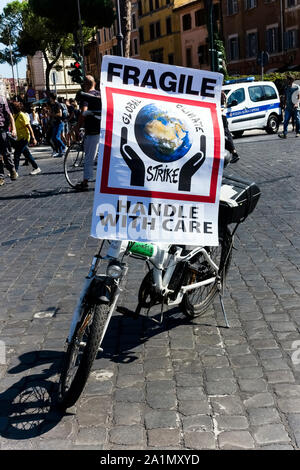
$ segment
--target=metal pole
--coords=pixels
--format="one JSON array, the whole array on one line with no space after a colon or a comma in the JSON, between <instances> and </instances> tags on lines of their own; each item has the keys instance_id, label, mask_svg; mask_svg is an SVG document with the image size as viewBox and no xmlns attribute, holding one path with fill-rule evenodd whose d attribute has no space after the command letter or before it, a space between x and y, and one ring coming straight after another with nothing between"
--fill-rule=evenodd
<instances>
[{"instance_id":1,"label":"metal pole","mask_svg":"<svg viewBox=\"0 0 300 470\"><path fill-rule=\"evenodd\" d=\"M263 82L264 70L264 51L261 51L261 79Z\"/></svg>"},{"instance_id":2,"label":"metal pole","mask_svg":"<svg viewBox=\"0 0 300 470\"><path fill-rule=\"evenodd\" d=\"M18 67L18 63L16 60L16 65L17 81L18 93L20 96L20 85L19 76Z\"/></svg>"},{"instance_id":3,"label":"metal pole","mask_svg":"<svg viewBox=\"0 0 300 470\"><path fill-rule=\"evenodd\" d=\"M80 0L77 0L78 15L79 23L80 37L82 53L83 65L82 63L83 69L83 73L85 78L86 73L85 70L84 51L84 45L83 41L82 24L81 17L80 4Z\"/></svg>"},{"instance_id":4,"label":"metal pole","mask_svg":"<svg viewBox=\"0 0 300 470\"><path fill-rule=\"evenodd\" d=\"M11 43L11 39L9 28L7 27L9 42L9 49L11 61L12 75L13 77L14 93L16 97L16 100L18 100L17 94L16 91L16 87L14 75L14 69L13 64L14 64L12 52Z\"/></svg>"},{"instance_id":5,"label":"metal pole","mask_svg":"<svg viewBox=\"0 0 300 470\"><path fill-rule=\"evenodd\" d=\"M118 29L117 39L118 45L118 55L123 57L123 38L121 25L120 8L119 0L116 0L117 19Z\"/></svg>"},{"instance_id":6,"label":"metal pole","mask_svg":"<svg viewBox=\"0 0 300 470\"><path fill-rule=\"evenodd\" d=\"M211 65L211 71L215 71L214 48L213 26L213 0L206 0L206 8L208 11L208 15L209 19L208 24L208 33L210 49Z\"/></svg>"}]
</instances>

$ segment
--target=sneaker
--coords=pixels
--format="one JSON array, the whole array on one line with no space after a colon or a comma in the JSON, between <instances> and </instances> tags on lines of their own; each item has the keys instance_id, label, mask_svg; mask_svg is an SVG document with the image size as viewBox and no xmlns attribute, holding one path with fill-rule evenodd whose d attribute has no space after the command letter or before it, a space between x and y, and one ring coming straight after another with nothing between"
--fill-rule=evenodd
<instances>
[{"instance_id":1,"label":"sneaker","mask_svg":"<svg viewBox=\"0 0 300 470\"><path fill-rule=\"evenodd\" d=\"M57 152L53 152L52 155L52 157L56 157L60 154Z\"/></svg>"},{"instance_id":2,"label":"sneaker","mask_svg":"<svg viewBox=\"0 0 300 470\"><path fill-rule=\"evenodd\" d=\"M10 172L10 176L11 180L16 180L18 177L18 173L15 171L17 170L13 170Z\"/></svg>"},{"instance_id":3,"label":"sneaker","mask_svg":"<svg viewBox=\"0 0 300 470\"><path fill-rule=\"evenodd\" d=\"M286 139L287 138L286 134L278 134L278 137L281 138Z\"/></svg>"},{"instance_id":4,"label":"sneaker","mask_svg":"<svg viewBox=\"0 0 300 470\"><path fill-rule=\"evenodd\" d=\"M0 186L4 185L5 184L5 180L2 176L0 179Z\"/></svg>"},{"instance_id":5,"label":"sneaker","mask_svg":"<svg viewBox=\"0 0 300 470\"><path fill-rule=\"evenodd\" d=\"M296 138L300 136L300 133L297 133L295 136Z\"/></svg>"},{"instance_id":6,"label":"sneaker","mask_svg":"<svg viewBox=\"0 0 300 470\"><path fill-rule=\"evenodd\" d=\"M39 167L35 169L31 172L30 171L30 175L35 175L40 173L41 171L41 170Z\"/></svg>"},{"instance_id":7,"label":"sneaker","mask_svg":"<svg viewBox=\"0 0 300 470\"><path fill-rule=\"evenodd\" d=\"M89 187L88 189L88 183L84 181L81 182L76 184L75 189L78 191L88 191Z\"/></svg>"},{"instance_id":8,"label":"sneaker","mask_svg":"<svg viewBox=\"0 0 300 470\"><path fill-rule=\"evenodd\" d=\"M239 154L234 154L232 158L231 159L230 163L234 163L238 161L240 158L238 155Z\"/></svg>"}]
</instances>

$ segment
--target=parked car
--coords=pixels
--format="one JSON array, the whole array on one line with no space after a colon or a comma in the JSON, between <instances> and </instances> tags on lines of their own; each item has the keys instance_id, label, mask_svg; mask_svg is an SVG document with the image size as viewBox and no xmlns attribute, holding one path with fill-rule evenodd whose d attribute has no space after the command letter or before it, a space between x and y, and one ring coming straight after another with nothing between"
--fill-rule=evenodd
<instances>
[{"instance_id":1,"label":"parked car","mask_svg":"<svg viewBox=\"0 0 300 470\"><path fill-rule=\"evenodd\" d=\"M280 105L280 100L278 90L273 82L263 81L255 81L253 76L249 78L226 81L222 89L225 93L227 97L227 106L223 111L228 119L229 129L232 133L234 137L241 137L245 130L256 129L263 129L270 134L277 133L282 117L282 111Z\"/></svg>"}]
</instances>

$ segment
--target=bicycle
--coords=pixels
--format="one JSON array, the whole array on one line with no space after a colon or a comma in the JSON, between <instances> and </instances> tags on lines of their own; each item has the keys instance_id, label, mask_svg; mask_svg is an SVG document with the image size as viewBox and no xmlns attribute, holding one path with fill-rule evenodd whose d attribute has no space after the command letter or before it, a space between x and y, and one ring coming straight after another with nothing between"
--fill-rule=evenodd
<instances>
[{"instance_id":1,"label":"bicycle","mask_svg":"<svg viewBox=\"0 0 300 470\"><path fill-rule=\"evenodd\" d=\"M84 165L84 139L82 133L79 142L73 142L68 148L65 154L63 163L64 167L64 171L65 177L69 185L74 189L78 183L82 180L82 176Z\"/></svg>"},{"instance_id":2,"label":"bicycle","mask_svg":"<svg viewBox=\"0 0 300 470\"><path fill-rule=\"evenodd\" d=\"M102 252L105 243L103 239L98 252L94 257L76 306L66 344L66 351L59 382L58 401L61 408L65 409L75 404L81 394L88 379L91 368L98 351L103 351L101 345L114 310L137 319L141 315L142 309L146 309L148 316L151 308L157 305L162 306L159 320L151 316L154 321L163 322L164 307L180 306L185 316L190 320L205 313L218 293L226 326L229 327L223 300L226 276L231 262L234 234L238 226L254 209L260 196L259 188L254 183L250 184L232 176L224 176L223 186L229 185L242 186L243 190L233 196L236 200L231 204L226 196L220 201L219 222L219 247L187 247L180 245L170 245L155 243L111 241L107 252L103 257ZM148 271L141 283L138 294L138 303L134 313L123 307L116 307L119 296L124 286L128 270L127 257L133 257L145 261L148 267ZM98 275L98 268L106 263L106 271ZM231 231L229 225L234 223L235 227Z\"/></svg>"},{"instance_id":3,"label":"bicycle","mask_svg":"<svg viewBox=\"0 0 300 470\"><path fill-rule=\"evenodd\" d=\"M75 189L77 184L81 182L83 178L83 173L85 156L84 151L84 129L80 129L79 137L79 141L71 143L67 150L65 154L64 161L64 171L65 177L67 181L71 188ZM101 100L99 98L84 92L80 92L79 97L86 100L99 107ZM84 116L92 116L100 120L101 118L101 110L95 109L97 110L88 110L83 113ZM96 163L95 161L93 172L93 177L91 181L94 182L96 178Z\"/></svg>"}]
</instances>

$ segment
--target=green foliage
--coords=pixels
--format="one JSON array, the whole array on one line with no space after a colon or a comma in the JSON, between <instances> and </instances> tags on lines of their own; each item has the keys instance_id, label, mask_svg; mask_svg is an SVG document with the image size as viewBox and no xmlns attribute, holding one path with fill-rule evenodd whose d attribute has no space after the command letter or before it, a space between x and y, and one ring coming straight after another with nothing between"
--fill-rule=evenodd
<instances>
[{"instance_id":1,"label":"green foliage","mask_svg":"<svg viewBox=\"0 0 300 470\"><path fill-rule=\"evenodd\" d=\"M72 33L78 29L78 19L77 0L29 0L29 5L36 14L52 20L55 24L57 29ZM113 6L111 0L80 0L81 17L84 26L91 28L98 27L110 27L115 17Z\"/></svg>"},{"instance_id":2,"label":"green foliage","mask_svg":"<svg viewBox=\"0 0 300 470\"><path fill-rule=\"evenodd\" d=\"M226 53L224 44L222 40L220 39L219 38L218 34L215 34L214 43L214 47L216 51L216 60L215 62L218 66L218 55L221 59L222 58L223 63L222 64L222 68L221 66L216 68L216 70L224 74L226 78L227 74L226 59Z\"/></svg>"}]
</instances>

